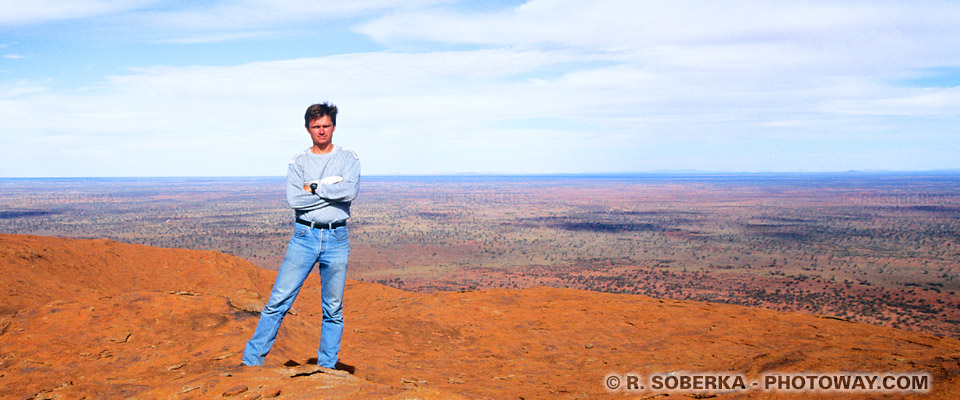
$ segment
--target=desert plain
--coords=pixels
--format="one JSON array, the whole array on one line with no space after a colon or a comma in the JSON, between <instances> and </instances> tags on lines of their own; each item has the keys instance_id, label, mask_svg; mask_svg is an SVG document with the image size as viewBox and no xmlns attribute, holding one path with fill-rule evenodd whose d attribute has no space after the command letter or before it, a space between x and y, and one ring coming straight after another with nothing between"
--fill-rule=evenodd
<instances>
[{"instance_id":1,"label":"desert plain","mask_svg":"<svg viewBox=\"0 0 960 400\"><path fill-rule=\"evenodd\" d=\"M882 395L952 398L958 394L960 318L960 176L948 173L847 173L839 174L696 174L401 177L364 177L349 226L352 245L343 359L350 373L309 368L319 329L319 307L314 306L319 282L307 286L263 372L238 369L239 351L255 325L257 308L267 293L290 231L292 214L283 200L282 178L0 179L0 234L3 278L7 295L0 305L0 396L8 398L206 398L230 394L239 398L298 398L326 386L326 397L465 398L643 398L658 394L609 392L604 387L605 375L630 372L729 371L753 377L772 372L823 371L924 372L934 381L930 392ZM673 393L671 397L803 397L809 393L700 391Z\"/></svg>"}]
</instances>

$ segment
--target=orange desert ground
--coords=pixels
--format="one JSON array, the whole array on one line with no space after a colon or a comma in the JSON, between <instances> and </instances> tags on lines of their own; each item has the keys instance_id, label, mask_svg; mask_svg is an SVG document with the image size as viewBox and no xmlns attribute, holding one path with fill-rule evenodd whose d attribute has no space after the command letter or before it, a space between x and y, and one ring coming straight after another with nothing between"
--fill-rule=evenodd
<instances>
[{"instance_id":1,"label":"orange desert ground","mask_svg":"<svg viewBox=\"0 0 960 400\"><path fill-rule=\"evenodd\" d=\"M960 398L960 341L819 316L727 305L551 288L424 293L406 292L371 283L349 281L345 303L346 327L341 355L346 370L326 370L312 365L320 332L319 276L310 276L263 367L240 367L241 350L252 332L276 272L262 270L242 259L216 252L157 248L108 241L0 234L0 399L315 399L442 399L475 398L509 399L652 398ZM609 392L604 379L611 374L693 374L697 372L741 374L750 381L766 374L859 372L928 374L931 388L927 393L870 393L788 392L765 390L721 391L717 390Z\"/></svg>"}]
</instances>

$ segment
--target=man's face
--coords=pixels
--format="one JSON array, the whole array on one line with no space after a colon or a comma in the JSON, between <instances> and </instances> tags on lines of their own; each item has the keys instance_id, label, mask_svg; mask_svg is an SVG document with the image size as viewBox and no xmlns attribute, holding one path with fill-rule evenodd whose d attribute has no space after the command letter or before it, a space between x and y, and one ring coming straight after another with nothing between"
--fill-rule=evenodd
<instances>
[{"instance_id":1,"label":"man's face","mask_svg":"<svg viewBox=\"0 0 960 400\"><path fill-rule=\"evenodd\" d=\"M335 128L329 116L326 115L319 118L311 120L310 124L306 127L312 139L315 146L320 147L325 147L331 144L333 135Z\"/></svg>"}]
</instances>

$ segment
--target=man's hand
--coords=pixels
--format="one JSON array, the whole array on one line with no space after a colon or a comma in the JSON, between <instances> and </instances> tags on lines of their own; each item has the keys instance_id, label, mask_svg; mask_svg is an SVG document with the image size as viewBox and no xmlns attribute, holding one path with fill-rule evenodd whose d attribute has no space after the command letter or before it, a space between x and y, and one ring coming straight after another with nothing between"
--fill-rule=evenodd
<instances>
[{"instance_id":1,"label":"man's hand","mask_svg":"<svg viewBox=\"0 0 960 400\"><path fill-rule=\"evenodd\" d=\"M303 187L305 191L313 193L312 192L310 185L311 187L311 184L320 184L321 182L322 181L315 180L311 181L306 181Z\"/></svg>"},{"instance_id":2,"label":"man's hand","mask_svg":"<svg viewBox=\"0 0 960 400\"><path fill-rule=\"evenodd\" d=\"M321 179L320 182L322 184L331 184L338 183L343 181L343 178L340 176L329 176Z\"/></svg>"}]
</instances>

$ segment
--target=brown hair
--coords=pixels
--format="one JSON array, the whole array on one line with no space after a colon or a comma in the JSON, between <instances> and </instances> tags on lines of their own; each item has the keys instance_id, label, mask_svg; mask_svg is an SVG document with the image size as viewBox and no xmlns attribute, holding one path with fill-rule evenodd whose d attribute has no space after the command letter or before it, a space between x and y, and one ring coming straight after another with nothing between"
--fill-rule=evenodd
<instances>
[{"instance_id":1,"label":"brown hair","mask_svg":"<svg viewBox=\"0 0 960 400\"><path fill-rule=\"evenodd\" d=\"M329 116L333 126L336 126L336 119L338 111L337 107L333 104L324 102L322 103L314 104L308 107L304 116L305 126L309 127L310 122L316 119L322 118L324 116Z\"/></svg>"}]
</instances>

